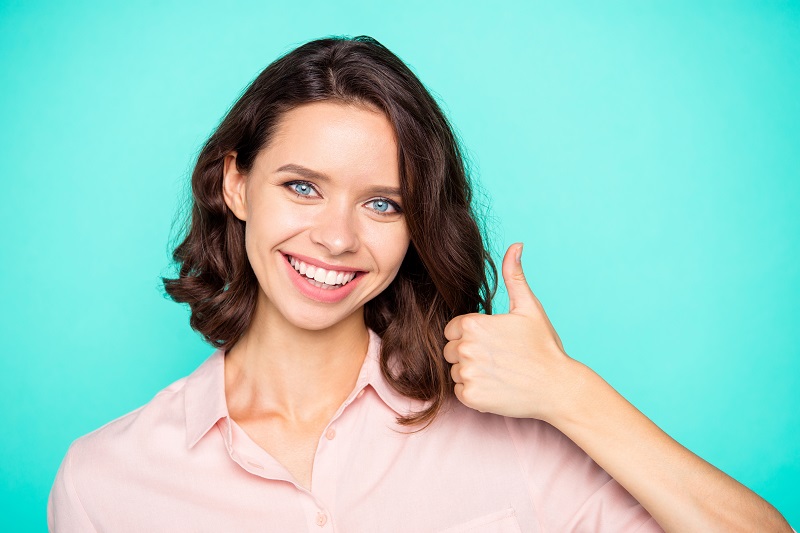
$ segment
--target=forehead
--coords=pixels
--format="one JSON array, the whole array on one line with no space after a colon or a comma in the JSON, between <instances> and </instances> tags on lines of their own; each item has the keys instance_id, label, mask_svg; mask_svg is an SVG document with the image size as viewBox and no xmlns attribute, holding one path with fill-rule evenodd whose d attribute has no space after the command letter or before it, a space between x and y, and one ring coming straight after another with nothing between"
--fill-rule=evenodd
<instances>
[{"instance_id":1,"label":"forehead","mask_svg":"<svg viewBox=\"0 0 800 533\"><path fill-rule=\"evenodd\" d=\"M300 165L331 176L373 182L399 184L399 160L395 133L391 123L382 112L354 105L325 101L302 105L287 112L281 118L269 145L259 155L270 174L283 165L291 164Z\"/></svg>"}]
</instances>

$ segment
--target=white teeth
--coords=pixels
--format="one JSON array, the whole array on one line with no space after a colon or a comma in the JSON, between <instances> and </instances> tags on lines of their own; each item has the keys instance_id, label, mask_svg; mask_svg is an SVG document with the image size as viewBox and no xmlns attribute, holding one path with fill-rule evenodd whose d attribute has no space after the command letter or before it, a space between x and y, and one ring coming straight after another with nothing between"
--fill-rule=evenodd
<instances>
[{"instance_id":1,"label":"white teeth","mask_svg":"<svg viewBox=\"0 0 800 533\"><path fill-rule=\"evenodd\" d=\"M332 285L336 284L336 279L338 275L337 272L333 271L329 271L326 276L324 280L325 284Z\"/></svg>"},{"instance_id":2,"label":"white teeth","mask_svg":"<svg viewBox=\"0 0 800 533\"><path fill-rule=\"evenodd\" d=\"M289 262L300 274L306 276L309 282L318 287L327 286L332 287L338 285L345 285L355 277L356 272L340 272L333 270L329 271L323 268L308 265L302 261L290 257Z\"/></svg>"}]
</instances>

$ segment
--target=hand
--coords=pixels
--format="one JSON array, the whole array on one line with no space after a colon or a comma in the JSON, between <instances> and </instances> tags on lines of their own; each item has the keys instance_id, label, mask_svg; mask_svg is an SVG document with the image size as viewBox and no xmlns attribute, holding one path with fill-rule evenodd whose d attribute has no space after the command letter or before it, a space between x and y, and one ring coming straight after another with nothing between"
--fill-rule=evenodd
<instances>
[{"instance_id":1,"label":"hand","mask_svg":"<svg viewBox=\"0 0 800 533\"><path fill-rule=\"evenodd\" d=\"M479 411L520 418L539 418L547 421L559 411L559 403L569 396L566 392L573 387L574 361L566 355L559 337L546 315L542 306L527 284L521 264L522 243L510 245L503 259L502 274L509 296L509 313L494 315L475 313L457 316L448 323L443 332L448 341L443 350L445 359L452 364L451 375L455 382L455 396L465 405Z\"/></svg>"}]
</instances>

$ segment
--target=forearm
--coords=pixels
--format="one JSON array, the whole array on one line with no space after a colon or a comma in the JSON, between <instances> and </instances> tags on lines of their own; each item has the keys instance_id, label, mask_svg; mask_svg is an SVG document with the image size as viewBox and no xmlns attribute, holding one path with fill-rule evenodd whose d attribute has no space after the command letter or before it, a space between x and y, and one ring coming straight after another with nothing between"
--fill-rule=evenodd
<instances>
[{"instance_id":1,"label":"forearm","mask_svg":"<svg viewBox=\"0 0 800 533\"><path fill-rule=\"evenodd\" d=\"M788 524L772 506L753 492L676 442L626 400L598 375L584 365L574 360L568 364L576 366L569 372L576 377L569 393L570 399L563 410L547 420L571 439L635 497L666 531L792 531Z\"/></svg>"}]
</instances>

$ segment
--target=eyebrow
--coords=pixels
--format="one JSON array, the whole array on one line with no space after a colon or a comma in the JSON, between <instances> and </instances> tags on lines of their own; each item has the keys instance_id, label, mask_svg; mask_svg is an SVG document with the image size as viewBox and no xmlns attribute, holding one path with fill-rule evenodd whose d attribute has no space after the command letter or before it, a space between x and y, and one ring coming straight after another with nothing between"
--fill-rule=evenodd
<instances>
[{"instance_id":1,"label":"eyebrow","mask_svg":"<svg viewBox=\"0 0 800 533\"><path fill-rule=\"evenodd\" d=\"M301 175L305 178L325 182L330 182L331 178L326 174L319 172L297 164L287 164L278 168L275 172L289 172ZM397 196L401 196L401 192L399 188L380 186L368 188L371 193Z\"/></svg>"}]
</instances>

